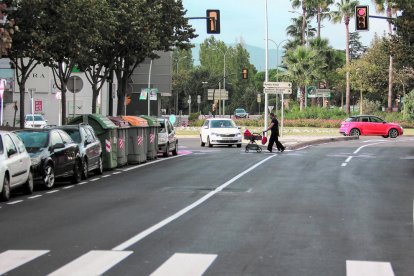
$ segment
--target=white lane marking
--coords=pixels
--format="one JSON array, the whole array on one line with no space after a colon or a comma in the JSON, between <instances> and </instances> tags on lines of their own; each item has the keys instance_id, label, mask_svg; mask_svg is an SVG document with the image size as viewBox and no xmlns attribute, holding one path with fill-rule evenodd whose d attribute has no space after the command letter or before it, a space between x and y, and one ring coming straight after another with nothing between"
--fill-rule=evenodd
<instances>
[{"instance_id":1,"label":"white lane marking","mask_svg":"<svg viewBox=\"0 0 414 276\"><path fill-rule=\"evenodd\" d=\"M122 173L120 172L115 172L111 174L113 174L114 175Z\"/></svg>"},{"instance_id":2,"label":"white lane marking","mask_svg":"<svg viewBox=\"0 0 414 276\"><path fill-rule=\"evenodd\" d=\"M54 190L46 192L46 194L50 194L58 192L60 190Z\"/></svg>"},{"instance_id":3,"label":"white lane marking","mask_svg":"<svg viewBox=\"0 0 414 276\"><path fill-rule=\"evenodd\" d=\"M346 263L347 276L362 276L360 275L367 276L394 276L394 273L391 264L388 262L381 262L361 261L357 261L347 260Z\"/></svg>"},{"instance_id":4,"label":"white lane marking","mask_svg":"<svg viewBox=\"0 0 414 276\"><path fill-rule=\"evenodd\" d=\"M384 140L378 139L374 139L370 140L362 141L362 143L378 142L386 142Z\"/></svg>"},{"instance_id":5,"label":"white lane marking","mask_svg":"<svg viewBox=\"0 0 414 276\"><path fill-rule=\"evenodd\" d=\"M164 161L169 160L180 157L184 156L186 155L175 155L177 156L173 156L163 159L159 159L154 161L141 164L122 170L125 172L132 170L149 165Z\"/></svg>"},{"instance_id":6,"label":"white lane marking","mask_svg":"<svg viewBox=\"0 0 414 276\"><path fill-rule=\"evenodd\" d=\"M6 203L6 204L11 205L13 205L24 201L22 200L17 200L15 201Z\"/></svg>"},{"instance_id":7,"label":"white lane marking","mask_svg":"<svg viewBox=\"0 0 414 276\"><path fill-rule=\"evenodd\" d=\"M188 212L200 205L206 201L211 197L220 192L225 188L243 176L248 173L277 155L272 155L268 157L257 163L253 166L241 173L237 175L214 190L203 196L203 197L169 217L156 224L141 232L136 235L128 240L113 248L112 250L124 250L129 247L138 242L159 229L165 226L171 222L179 218Z\"/></svg>"},{"instance_id":8,"label":"white lane marking","mask_svg":"<svg viewBox=\"0 0 414 276\"><path fill-rule=\"evenodd\" d=\"M388 143L387 141L381 141L383 142L374 143L365 145L360 147L352 153L356 154L361 150L366 147L379 144Z\"/></svg>"},{"instance_id":9,"label":"white lane marking","mask_svg":"<svg viewBox=\"0 0 414 276\"><path fill-rule=\"evenodd\" d=\"M132 251L103 251L93 250L83 255L48 275L51 276L84 275L101 275L115 265L133 253Z\"/></svg>"},{"instance_id":10,"label":"white lane marking","mask_svg":"<svg viewBox=\"0 0 414 276\"><path fill-rule=\"evenodd\" d=\"M209 254L192 254L180 253L176 253L172 256L156 270L149 276L167 276L171 275L190 276L194 276L203 275L203 274L213 262L216 259L217 255Z\"/></svg>"},{"instance_id":11,"label":"white lane marking","mask_svg":"<svg viewBox=\"0 0 414 276\"><path fill-rule=\"evenodd\" d=\"M91 179L88 181L93 182L99 180L101 178L93 178L95 179Z\"/></svg>"},{"instance_id":12,"label":"white lane marking","mask_svg":"<svg viewBox=\"0 0 414 276\"><path fill-rule=\"evenodd\" d=\"M112 175L105 175L103 176L101 177L103 178L110 177Z\"/></svg>"},{"instance_id":13,"label":"white lane marking","mask_svg":"<svg viewBox=\"0 0 414 276\"><path fill-rule=\"evenodd\" d=\"M83 182L76 184L78 185L83 185L89 183L85 181Z\"/></svg>"},{"instance_id":14,"label":"white lane marking","mask_svg":"<svg viewBox=\"0 0 414 276\"><path fill-rule=\"evenodd\" d=\"M341 166L343 167L347 166L347 163L342 163Z\"/></svg>"},{"instance_id":15,"label":"white lane marking","mask_svg":"<svg viewBox=\"0 0 414 276\"><path fill-rule=\"evenodd\" d=\"M41 195L37 195L33 196L27 198L29 199L33 199L43 196Z\"/></svg>"},{"instance_id":16,"label":"white lane marking","mask_svg":"<svg viewBox=\"0 0 414 276\"><path fill-rule=\"evenodd\" d=\"M49 252L49 250L8 250L0 254L0 275L2 275L14 269L43 255Z\"/></svg>"},{"instance_id":17,"label":"white lane marking","mask_svg":"<svg viewBox=\"0 0 414 276\"><path fill-rule=\"evenodd\" d=\"M352 158L352 156L349 156L345 161L345 163L348 163Z\"/></svg>"},{"instance_id":18,"label":"white lane marking","mask_svg":"<svg viewBox=\"0 0 414 276\"><path fill-rule=\"evenodd\" d=\"M69 189L74 187L74 185L69 185L71 186L67 186L62 189Z\"/></svg>"}]
</instances>

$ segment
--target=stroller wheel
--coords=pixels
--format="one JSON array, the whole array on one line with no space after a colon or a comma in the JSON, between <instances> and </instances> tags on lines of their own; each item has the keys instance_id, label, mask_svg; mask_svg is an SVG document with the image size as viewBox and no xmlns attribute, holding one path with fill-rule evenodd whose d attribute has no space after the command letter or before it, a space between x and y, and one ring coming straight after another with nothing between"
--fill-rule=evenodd
<instances>
[{"instance_id":1,"label":"stroller wheel","mask_svg":"<svg viewBox=\"0 0 414 276\"><path fill-rule=\"evenodd\" d=\"M249 151L249 150L246 146L245 151L247 154Z\"/></svg>"},{"instance_id":2,"label":"stroller wheel","mask_svg":"<svg viewBox=\"0 0 414 276\"><path fill-rule=\"evenodd\" d=\"M260 146L257 150L258 153L262 152L262 148Z\"/></svg>"}]
</instances>

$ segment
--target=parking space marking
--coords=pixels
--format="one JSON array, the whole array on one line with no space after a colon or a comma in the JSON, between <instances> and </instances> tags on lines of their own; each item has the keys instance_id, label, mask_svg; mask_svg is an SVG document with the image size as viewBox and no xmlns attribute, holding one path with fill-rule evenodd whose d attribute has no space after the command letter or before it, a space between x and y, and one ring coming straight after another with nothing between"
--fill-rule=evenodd
<instances>
[{"instance_id":1,"label":"parking space marking","mask_svg":"<svg viewBox=\"0 0 414 276\"><path fill-rule=\"evenodd\" d=\"M101 178L93 178L95 179L91 179L88 181L93 182L99 180Z\"/></svg>"},{"instance_id":2,"label":"parking space marking","mask_svg":"<svg viewBox=\"0 0 414 276\"><path fill-rule=\"evenodd\" d=\"M83 185L89 183L85 181L83 182L76 184L78 185Z\"/></svg>"},{"instance_id":3,"label":"parking space marking","mask_svg":"<svg viewBox=\"0 0 414 276\"><path fill-rule=\"evenodd\" d=\"M27 198L29 199L33 199L43 196L41 195L37 195L33 196Z\"/></svg>"},{"instance_id":4,"label":"parking space marking","mask_svg":"<svg viewBox=\"0 0 414 276\"><path fill-rule=\"evenodd\" d=\"M6 203L9 205L13 205L24 201L22 200L17 200L15 201Z\"/></svg>"},{"instance_id":5,"label":"parking space marking","mask_svg":"<svg viewBox=\"0 0 414 276\"><path fill-rule=\"evenodd\" d=\"M60 190L56 189L58 190L54 190L46 192L46 194L50 194L58 192Z\"/></svg>"},{"instance_id":6,"label":"parking space marking","mask_svg":"<svg viewBox=\"0 0 414 276\"><path fill-rule=\"evenodd\" d=\"M66 186L62 188L64 189L69 189L74 187L74 185L69 185L71 186Z\"/></svg>"},{"instance_id":7,"label":"parking space marking","mask_svg":"<svg viewBox=\"0 0 414 276\"><path fill-rule=\"evenodd\" d=\"M102 178L106 178L112 176L109 174L107 175L102 176Z\"/></svg>"},{"instance_id":8,"label":"parking space marking","mask_svg":"<svg viewBox=\"0 0 414 276\"><path fill-rule=\"evenodd\" d=\"M113 174L114 175L122 173L120 172L115 172L111 174Z\"/></svg>"}]
</instances>

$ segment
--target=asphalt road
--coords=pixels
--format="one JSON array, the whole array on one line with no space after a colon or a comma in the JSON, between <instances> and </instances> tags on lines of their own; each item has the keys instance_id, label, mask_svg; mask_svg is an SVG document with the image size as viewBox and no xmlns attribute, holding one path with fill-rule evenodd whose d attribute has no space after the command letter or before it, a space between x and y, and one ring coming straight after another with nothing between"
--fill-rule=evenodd
<instances>
[{"instance_id":1,"label":"asphalt road","mask_svg":"<svg viewBox=\"0 0 414 276\"><path fill-rule=\"evenodd\" d=\"M369 138L316 145L282 153L245 153L243 149L223 147L201 148L197 139L180 139L180 155L135 166L130 166L110 171L74 186L64 183L50 191L38 190L30 197L17 194L7 203L0 203L0 275L151 275L215 275L347 275L406 276L414 274L414 137L402 137L395 139Z\"/></svg>"}]
</instances>

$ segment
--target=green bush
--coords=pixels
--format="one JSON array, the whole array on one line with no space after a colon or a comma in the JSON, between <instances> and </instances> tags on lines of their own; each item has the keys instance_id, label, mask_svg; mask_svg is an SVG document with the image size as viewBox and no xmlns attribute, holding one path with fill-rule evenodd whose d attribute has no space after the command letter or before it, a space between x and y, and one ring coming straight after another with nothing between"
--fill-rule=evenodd
<instances>
[{"instance_id":1,"label":"green bush","mask_svg":"<svg viewBox=\"0 0 414 276\"><path fill-rule=\"evenodd\" d=\"M198 113L191 113L188 118L189 121L194 121L198 120L198 119L200 115L199 111Z\"/></svg>"}]
</instances>

